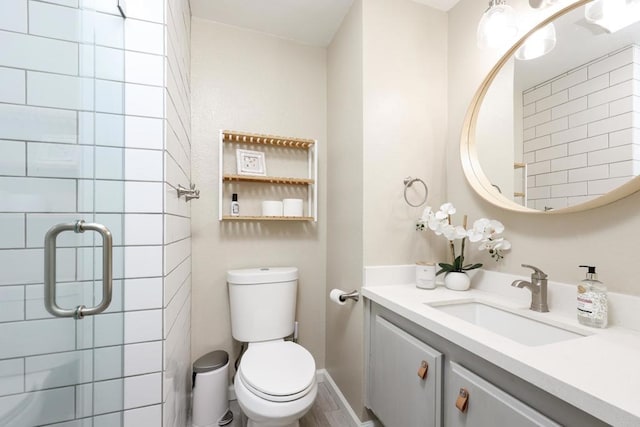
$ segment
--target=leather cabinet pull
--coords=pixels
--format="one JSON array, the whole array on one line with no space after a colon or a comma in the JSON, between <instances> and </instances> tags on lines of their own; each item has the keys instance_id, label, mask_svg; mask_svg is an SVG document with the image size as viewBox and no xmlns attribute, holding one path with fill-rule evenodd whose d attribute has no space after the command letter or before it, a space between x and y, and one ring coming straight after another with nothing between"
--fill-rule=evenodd
<instances>
[{"instance_id":1,"label":"leather cabinet pull","mask_svg":"<svg viewBox=\"0 0 640 427\"><path fill-rule=\"evenodd\" d=\"M459 394L456 401L456 406L462 413L466 412L468 405L469 393L467 389L465 388L460 388Z\"/></svg>"},{"instance_id":2,"label":"leather cabinet pull","mask_svg":"<svg viewBox=\"0 0 640 427\"><path fill-rule=\"evenodd\" d=\"M423 380L427 378L428 368L428 363L424 360L422 360L419 368L417 374Z\"/></svg>"}]
</instances>

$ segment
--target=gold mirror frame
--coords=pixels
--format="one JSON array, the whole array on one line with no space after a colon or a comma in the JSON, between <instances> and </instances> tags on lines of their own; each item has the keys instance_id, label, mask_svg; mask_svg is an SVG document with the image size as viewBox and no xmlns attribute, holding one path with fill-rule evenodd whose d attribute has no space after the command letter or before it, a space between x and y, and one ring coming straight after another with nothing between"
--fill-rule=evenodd
<instances>
[{"instance_id":1,"label":"gold mirror frame","mask_svg":"<svg viewBox=\"0 0 640 427\"><path fill-rule=\"evenodd\" d=\"M547 211L536 210L519 204L497 193L483 171L477 155L476 140L476 125L481 105L488 90L498 73L530 35L566 13L581 7L591 2L593 0L580 0L553 14L538 24L528 32L507 51L486 76L473 98L466 114L463 124L460 146L460 155L462 167L467 180L478 195L488 202L496 206L510 211L534 214L558 214L578 212L602 206L613 202L630 195L640 190L640 176L633 178L626 183L604 195L598 197L587 202L564 208Z\"/></svg>"}]
</instances>

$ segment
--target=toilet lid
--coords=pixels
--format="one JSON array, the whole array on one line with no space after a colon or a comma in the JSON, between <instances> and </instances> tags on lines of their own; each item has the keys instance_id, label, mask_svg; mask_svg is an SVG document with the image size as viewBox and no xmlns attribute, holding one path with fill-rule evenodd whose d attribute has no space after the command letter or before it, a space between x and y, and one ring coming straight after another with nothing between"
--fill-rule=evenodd
<instances>
[{"instance_id":1,"label":"toilet lid","mask_svg":"<svg viewBox=\"0 0 640 427\"><path fill-rule=\"evenodd\" d=\"M255 343L251 345L242 357L239 373L241 374L243 382L251 388L270 396L284 396L297 394L312 385L315 374L315 362L312 355L303 347L290 341L278 341L265 343Z\"/></svg>"}]
</instances>

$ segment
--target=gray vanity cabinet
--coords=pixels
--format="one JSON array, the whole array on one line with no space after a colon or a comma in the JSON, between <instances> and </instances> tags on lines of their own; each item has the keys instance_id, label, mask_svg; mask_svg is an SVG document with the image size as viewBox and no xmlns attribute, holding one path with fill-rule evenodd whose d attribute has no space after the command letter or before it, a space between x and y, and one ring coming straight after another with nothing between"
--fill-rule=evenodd
<instances>
[{"instance_id":1,"label":"gray vanity cabinet","mask_svg":"<svg viewBox=\"0 0 640 427\"><path fill-rule=\"evenodd\" d=\"M515 426L521 427L536 426L561 426L515 398L455 362L449 362L445 375L445 396L444 400L446 427ZM466 400L466 406L463 412L455 405L459 398L461 403Z\"/></svg>"},{"instance_id":2,"label":"gray vanity cabinet","mask_svg":"<svg viewBox=\"0 0 640 427\"><path fill-rule=\"evenodd\" d=\"M367 382L365 404L386 427L442 426L447 427L516 427L539 426L593 427L608 426L604 422L514 375L425 328L384 307L365 299L365 337ZM467 405L464 411L459 410L456 405L462 387L468 394ZM423 359L428 365L427 377L423 380L417 374Z\"/></svg>"},{"instance_id":3,"label":"gray vanity cabinet","mask_svg":"<svg viewBox=\"0 0 640 427\"><path fill-rule=\"evenodd\" d=\"M385 426L422 427L441 426L442 366L442 354L379 316L375 316L371 339L371 349L369 363L369 406Z\"/></svg>"}]
</instances>

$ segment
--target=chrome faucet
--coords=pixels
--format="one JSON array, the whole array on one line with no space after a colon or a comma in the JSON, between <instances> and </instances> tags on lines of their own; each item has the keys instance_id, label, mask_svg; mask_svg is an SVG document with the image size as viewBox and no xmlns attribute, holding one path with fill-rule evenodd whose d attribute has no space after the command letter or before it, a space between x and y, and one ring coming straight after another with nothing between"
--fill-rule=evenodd
<instances>
[{"instance_id":1,"label":"chrome faucet","mask_svg":"<svg viewBox=\"0 0 640 427\"><path fill-rule=\"evenodd\" d=\"M546 274L538 268L530 265L522 264L522 267L530 268L535 271L531 274L531 283L524 280L514 280L511 285L520 288L527 288L531 291L532 297L530 309L539 312L548 312L547 297L547 274Z\"/></svg>"}]
</instances>

